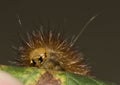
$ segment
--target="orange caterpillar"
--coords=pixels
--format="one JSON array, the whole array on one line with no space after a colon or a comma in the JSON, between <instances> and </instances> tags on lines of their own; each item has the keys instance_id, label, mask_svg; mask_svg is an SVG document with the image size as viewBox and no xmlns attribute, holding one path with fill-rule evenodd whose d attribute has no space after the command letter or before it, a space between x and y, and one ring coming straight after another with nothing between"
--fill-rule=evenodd
<instances>
[{"instance_id":1,"label":"orange caterpillar","mask_svg":"<svg viewBox=\"0 0 120 85\"><path fill-rule=\"evenodd\" d=\"M66 71L78 74L85 75L89 75L90 70L88 66L85 64L82 53L75 49L74 44L72 40L70 41L68 41L62 38L64 37L59 33L57 33L53 31L49 30L50 31L34 31L30 34L28 34L28 41L23 41L21 46L18 49L18 57L16 59L19 65L26 66L32 66L40 68L55 70Z\"/></svg>"},{"instance_id":2,"label":"orange caterpillar","mask_svg":"<svg viewBox=\"0 0 120 85\"><path fill-rule=\"evenodd\" d=\"M90 74L90 70L89 66L87 66L83 57L84 57L82 53L77 49L75 47L75 43L78 38L83 31L86 27L96 16L93 16L85 25L81 31L76 38L69 41L63 38L63 36L61 34L51 30L43 31L44 30L33 31L32 33L28 34L28 39L27 41L23 41L21 45L17 50L18 50L17 55L18 53L18 58L17 56L16 60L18 64L18 65L25 66L29 66L41 68L54 70L63 71L71 72L77 74L85 75L89 75Z\"/></svg>"}]
</instances>

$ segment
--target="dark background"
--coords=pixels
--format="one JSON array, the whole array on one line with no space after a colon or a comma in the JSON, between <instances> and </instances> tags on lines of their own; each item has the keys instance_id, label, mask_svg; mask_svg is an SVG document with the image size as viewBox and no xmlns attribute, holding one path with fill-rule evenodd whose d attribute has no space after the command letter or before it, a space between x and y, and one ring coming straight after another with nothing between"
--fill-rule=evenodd
<instances>
[{"instance_id":1,"label":"dark background","mask_svg":"<svg viewBox=\"0 0 120 85\"><path fill-rule=\"evenodd\" d=\"M0 64L9 64L8 62L9 60L13 60L14 53L12 49L11 48L12 45L18 45L19 43L18 39L19 41L18 33L20 33L24 35L26 32L30 32L34 29L39 28L40 24L50 25L51 26L56 25L55 29L65 33L67 37L71 37L73 35L77 35L88 20L93 16L97 14L99 15L87 26L87 28L80 37L77 43L87 57L89 63L92 67L92 70L95 76L99 79L110 81L112 81L120 84L120 9L119 2L111 1L105 1L99 0L101 1L95 0L96 1L89 0L85 2L85 0L83 1L79 0L79 2L61 1L54 1L48 0L50 1L30 0L18 0L9 0L7 1L5 0L0 3L1 4L0 11L0 56L1 54L0 60ZM18 22L18 15L21 20L22 25L21 26Z\"/></svg>"}]
</instances>

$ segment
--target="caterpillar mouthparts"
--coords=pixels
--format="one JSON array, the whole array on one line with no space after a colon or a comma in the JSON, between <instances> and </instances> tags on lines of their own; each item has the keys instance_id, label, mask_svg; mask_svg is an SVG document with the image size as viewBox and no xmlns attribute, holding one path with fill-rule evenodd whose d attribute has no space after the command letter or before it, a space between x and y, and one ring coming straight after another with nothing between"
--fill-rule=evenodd
<instances>
[{"instance_id":1,"label":"caterpillar mouthparts","mask_svg":"<svg viewBox=\"0 0 120 85\"><path fill-rule=\"evenodd\" d=\"M28 40L22 42L21 44L22 45L18 47L18 52L17 50L18 57L16 59L17 63L22 66L29 66L41 68L54 70L71 72L77 74L85 75L89 75L90 74L90 70L89 65L88 67L84 61L85 60L83 54L76 49L72 40L70 41L67 40L63 38L63 36L59 33L55 32L51 30L44 31L40 30L37 31L33 31L32 33L28 34Z\"/></svg>"}]
</instances>

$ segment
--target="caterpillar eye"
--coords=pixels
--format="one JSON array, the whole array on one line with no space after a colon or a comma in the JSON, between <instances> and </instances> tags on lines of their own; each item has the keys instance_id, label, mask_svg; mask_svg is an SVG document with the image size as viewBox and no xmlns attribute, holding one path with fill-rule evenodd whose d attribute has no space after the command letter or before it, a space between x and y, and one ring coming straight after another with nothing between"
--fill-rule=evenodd
<instances>
[{"instance_id":1,"label":"caterpillar eye","mask_svg":"<svg viewBox=\"0 0 120 85\"><path fill-rule=\"evenodd\" d=\"M43 61L43 59L41 55L40 58L38 60L41 64Z\"/></svg>"},{"instance_id":2,"label":"caterpillar eye","mask_svg":"<svg viewBox=\"0 0 120 85\"><path fill-rule=\"evenodd\" d=\"M31 62L31 63L34 67L36 64L35 60L32 59Z\"/></svg>"}]
</instances>

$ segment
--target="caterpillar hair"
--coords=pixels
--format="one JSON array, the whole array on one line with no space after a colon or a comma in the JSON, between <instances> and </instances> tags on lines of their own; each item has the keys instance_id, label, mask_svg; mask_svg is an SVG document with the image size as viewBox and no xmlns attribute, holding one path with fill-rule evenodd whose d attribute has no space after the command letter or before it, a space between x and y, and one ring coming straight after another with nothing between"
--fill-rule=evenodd
<instances>
[{"instance_id":1,"label":"caterpillar hair","mask_svg":"<svg viewBox=\"0 0 120 85\"><path fill-rule=\"evenodd\" d=\"M42 30L42 27L41 30L34 31L31 33L27 33L28 39L21 42L21 44L18 48L16 62L17 60L18 65L25 66L29 66L41 68L54 70L63 71L71 72L77 74L86 75L90 75L90 68L86 63L84 57L84 55L75 47L75 43L78 38L86 27L96 16L94 16L89 20L83 28L82 30L75 39L68 40L64 38L64 36L60 33L58 33L53 30Z\"/></svg>"}]
</instances>

